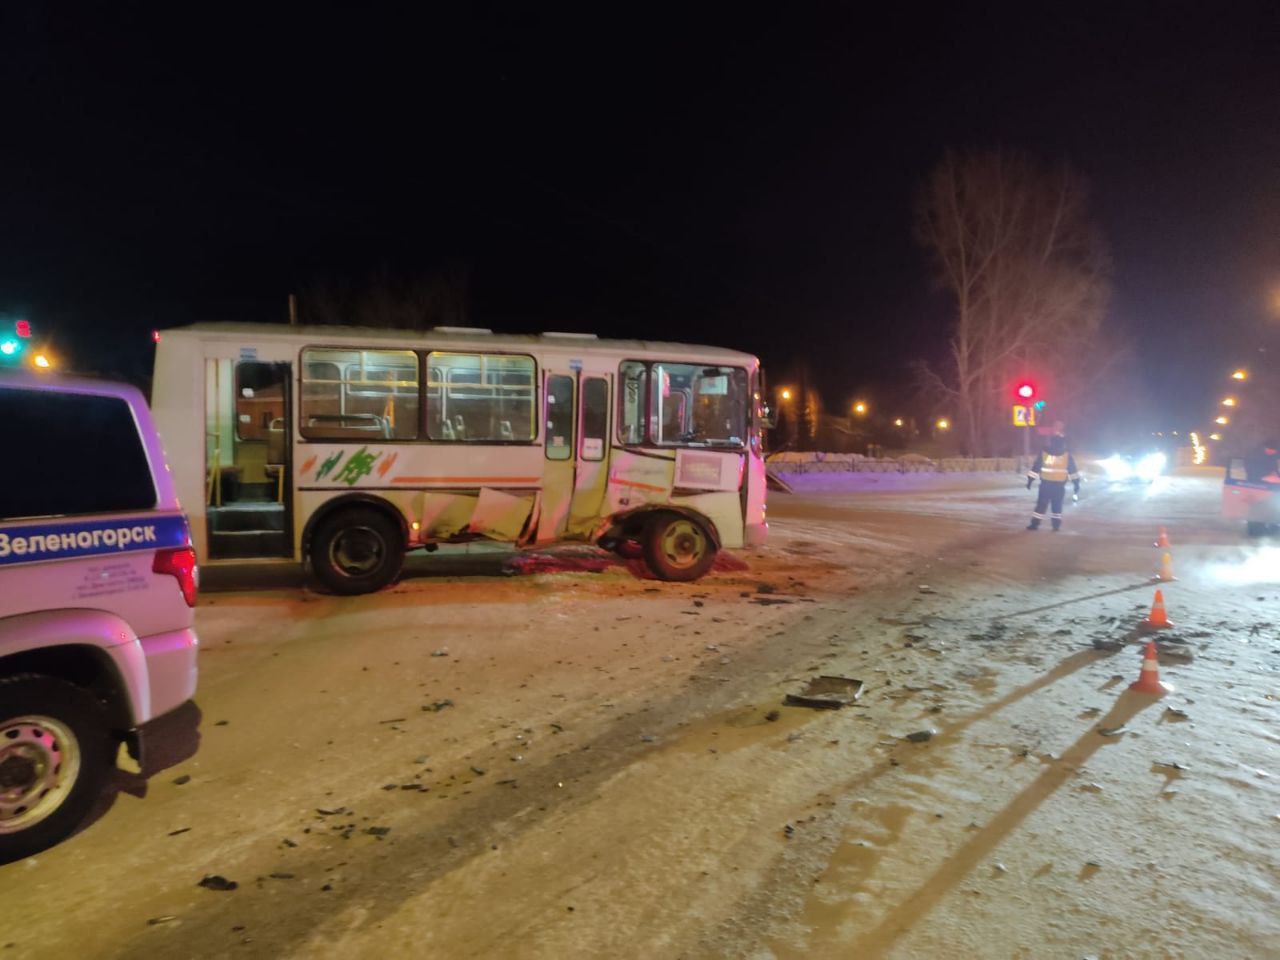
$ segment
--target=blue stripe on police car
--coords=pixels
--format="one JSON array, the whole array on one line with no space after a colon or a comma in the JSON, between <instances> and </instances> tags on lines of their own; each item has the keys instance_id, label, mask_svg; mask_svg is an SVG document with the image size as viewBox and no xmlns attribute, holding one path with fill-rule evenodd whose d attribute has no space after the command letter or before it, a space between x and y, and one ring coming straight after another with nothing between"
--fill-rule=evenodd
<instances>
[{"instance_id":1,"label":"blue stripe on police car","mask_svg":"<svg viewBox=\"0 0 1280 960\"><path fill-rule=\"evenodd\" d=\"M106 520L0 526L0 565L27 563L142 550L181 547L190 543L186 517L179 515L131 519L113 518Z\"/></svg>"}]
</instances>

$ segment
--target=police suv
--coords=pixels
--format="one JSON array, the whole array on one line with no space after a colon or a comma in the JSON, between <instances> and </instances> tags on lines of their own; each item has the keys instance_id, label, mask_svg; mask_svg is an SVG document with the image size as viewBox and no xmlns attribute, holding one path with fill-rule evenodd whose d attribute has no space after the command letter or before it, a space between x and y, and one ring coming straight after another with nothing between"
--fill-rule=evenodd
<instances>
[{"instance_id":1,"label":"police suv","mask_svg":"<svg viewBox=\"0 0 1280 960\"><path fill-rule=\"evenodd\" d=\"M0 863L27 856L62 840L83 821L112 772L122 739L137 759L139 726L189 700L195 691L197 639L193 626L198 574L186 519L179 506L160 442L142 394L120 384L15 373L0 374L0 430L3 471L0 481Z\"/></svg>"}]
</instances>

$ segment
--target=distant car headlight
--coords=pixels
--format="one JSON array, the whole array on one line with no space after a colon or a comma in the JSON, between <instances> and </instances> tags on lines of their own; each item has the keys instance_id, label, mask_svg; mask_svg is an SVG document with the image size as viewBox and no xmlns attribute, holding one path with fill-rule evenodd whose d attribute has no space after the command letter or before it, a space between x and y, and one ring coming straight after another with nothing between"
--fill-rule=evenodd
<instances>
[{"instance_id":1,"label":"distant car headlight","mask_svg":"<svg viewBox=\"0 0 1280 960\"><path fill-rule=\"evenodd\" d=\"M1108 481L1123 481L1132 479L1134 472L1130 463L1119 455L1114 455L1098 462L1105 471Z\"/></svg>"},{"instance_id":2,"label":"distant car headlight","mask_svg":"<svg viewBox=\"0 0 1280 960\"><path fill-rule=\"evenodd\" d=\"M1139 479L1148 482L1153 481L1162 474L1167 464L1167 458L1165 454L1156 452L1145 456L1138 461L1135 471Z\"/></svg>"}]
</instances>

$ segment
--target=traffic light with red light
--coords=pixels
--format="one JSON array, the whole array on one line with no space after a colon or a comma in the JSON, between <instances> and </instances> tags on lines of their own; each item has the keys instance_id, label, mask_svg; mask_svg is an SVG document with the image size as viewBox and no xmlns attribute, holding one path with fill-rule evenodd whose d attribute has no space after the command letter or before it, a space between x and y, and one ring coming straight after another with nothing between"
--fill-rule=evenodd
<instances>
[{"instance_id":1,"label":"traffic light with red light","mask_svg":"<svg viewBox=\"0 0 1280 960\"><path fill-rule=\"evenodd\" d=\"M31 338L31 326L28 320L23 319L15 322L15 332L17 337L27 339Z\"/></svg>"},{"instance_id":2,"label":"traffic light with red light","mask_svg":"<svg viewBox=\"0 0 1280 960\"><path fill-rule=\"evenodd\" d=\"M1035 385L1029 382L1022 382L1017 386L1016 393L1019 398L1025 401L1029 401L1035 396L1036 392Z\"/></svg>"}]
</instances>

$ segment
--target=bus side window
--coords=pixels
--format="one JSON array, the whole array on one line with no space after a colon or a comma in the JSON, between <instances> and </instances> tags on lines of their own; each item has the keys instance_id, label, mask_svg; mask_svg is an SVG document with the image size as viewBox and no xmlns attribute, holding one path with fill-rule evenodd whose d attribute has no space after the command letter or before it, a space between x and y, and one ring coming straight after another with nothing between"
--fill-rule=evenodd
<instances>
[{"instance_id":1,"label":"bus side window","mask_svg":"<svg viewBox=\"0 0 1280 960\"><path fill-rule=\"evenodd\" d=\"M602 378L591 377L584 379L582 384L581 415L581 444L579 455L583 460L598 461L604 459L608 428L608 381Z\"/></svg>"},{"instance_id":2,"label":"bus side window","mask_svg":"<svg viewBox=\"0 0 1280 960\"><path fill-rule=\"evenodd\" d=\"M574 379L569 376L552 374L547 376L546 407L545 420L546 424L545 446L547 460L569 460L572 454L574 418L573 402L574 398Z\"/></svg>"},{"instance_id":3,"label":"bus side window","mask_svg":"<svg viewBox=\"0 0 1280 960\"><path fill-rule=\"evenodd\" d=\"M644 424L646 399L647 371L645 364L635 361L627 361L621 364L620 373L618 432L620 442L624 444L641 444L645 436Z\"/></svg>"}]
</instances>

